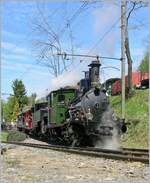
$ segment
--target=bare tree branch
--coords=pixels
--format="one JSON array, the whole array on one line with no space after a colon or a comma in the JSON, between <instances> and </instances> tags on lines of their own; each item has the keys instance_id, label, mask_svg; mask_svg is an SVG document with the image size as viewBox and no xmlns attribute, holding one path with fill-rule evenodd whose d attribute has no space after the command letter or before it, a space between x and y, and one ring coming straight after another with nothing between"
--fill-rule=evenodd
<instances>
[{"instance_id":1,"label":"bare tree branch","mask_svg":"<svg viewBox=\"0 0 150 183\"><path fill-rule=\"evenodd\" d=\"M40 62L43 61L44 65L48 67L53 73L56 77L60 74L65 70L67 70L67 68L64 57L63 56L61 57L57 55L57 53L62 52L62 45L61 40L62 42L62 37L66 30L68 29L71 42L72 52L73 50L73 44L72 37L72 33L70 25L75 19L84 9L88 3L89 2L83 2L81 6L79 8L71 17L62 29L57 32L52 27L49 22L47 18L49 16L45 16L45 15L38 5L37 4L37 9L40 16L34 23L35 30L41 35L40 39L34 41L34 45L40 50L38 54L39 54L38 60L39 58Z\"/></svg>"}]
</instances>

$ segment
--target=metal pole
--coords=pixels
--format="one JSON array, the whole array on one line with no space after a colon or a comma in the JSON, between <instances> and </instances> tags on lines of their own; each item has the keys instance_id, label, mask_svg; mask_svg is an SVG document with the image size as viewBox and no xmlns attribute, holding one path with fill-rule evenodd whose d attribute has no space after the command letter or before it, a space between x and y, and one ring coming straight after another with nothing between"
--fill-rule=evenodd
<instances>
[{"instance_id":1,"label":"metal pole","mask_svg":"<svg viewBox=\"0 0 150 183\"><path fill-rule=\"evenodd\" d=\"M121 73L122 83L121 81L122 85L121 83L122 90L121 95L122 102L121 109L121 113L122 119L125 119L125 37L126 21L126 0L122 0L121 3Z\"/></svg>"}]
</instances>

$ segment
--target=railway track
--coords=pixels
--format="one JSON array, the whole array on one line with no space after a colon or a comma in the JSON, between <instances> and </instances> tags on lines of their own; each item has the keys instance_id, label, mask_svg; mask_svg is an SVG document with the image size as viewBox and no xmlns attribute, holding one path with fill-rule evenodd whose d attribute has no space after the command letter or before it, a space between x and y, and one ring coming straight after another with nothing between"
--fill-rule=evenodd
<instances>
[{"instance_id":1,"label":"railway track","mask_svg":"<svg viewBox=\"0 0 150 183\"><path fill-rule=\"evenodd\" d=\"M149 164L149 151L146 149L137 149L123 148L120 150L112 150L108 149L92 148L89 147L85 148L71 147L54 145L47 144L49 145L39 144L28 143L18 142L3 142L2 140L2 143L18 145L30 147L38 148L55 150L60 151L71 153L86 155L95 157L99 157L112 159L128 161L133 161L140 162L144 163Z\"/></svg>"}]
</instances>

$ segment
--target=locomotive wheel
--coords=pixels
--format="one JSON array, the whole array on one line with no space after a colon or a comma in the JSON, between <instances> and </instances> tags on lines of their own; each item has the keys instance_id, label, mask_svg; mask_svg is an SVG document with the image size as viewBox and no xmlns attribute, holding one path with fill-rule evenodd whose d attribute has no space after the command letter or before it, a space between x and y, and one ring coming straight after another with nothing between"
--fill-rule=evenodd
<instances>
[{"instance_id":1,"label":"locomotive wheel","mask_svg":"<svg viewBox=\"0 0 150 183\"><path fill-rule=\"evenodd\" d=\"M68 125L67 127L68 141L68 145L72 147L80 146L79 145L78 134L73 130L73 126L72 125Z\"/></svg>"},{"instance_id":2,"label":"locomotive wheel","mask_svg":"<svg viewBox=\"0 0 150 183\"><path fill-rule=\"evenodd\" d=\"M80 142L77 136L75 135L73 135L73 140L71 146L72 147L76 147L80 146Z\"/></svg>"}]
</instances>

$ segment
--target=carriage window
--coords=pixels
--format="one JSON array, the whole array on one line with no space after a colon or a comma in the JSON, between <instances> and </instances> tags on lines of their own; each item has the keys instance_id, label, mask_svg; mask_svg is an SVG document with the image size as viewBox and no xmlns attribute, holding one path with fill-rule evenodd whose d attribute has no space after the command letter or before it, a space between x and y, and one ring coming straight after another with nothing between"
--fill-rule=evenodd
<instances>
[{"instance_id":1,"label":"carriage window","mask_svg":"<svg viewBox=\"0 0 150 183\"><path fill-rule=\"evenodd\" d=\"M64 102L65 100L65 95L58 95L58 102Z\"/></svg>"}]
</instances>

